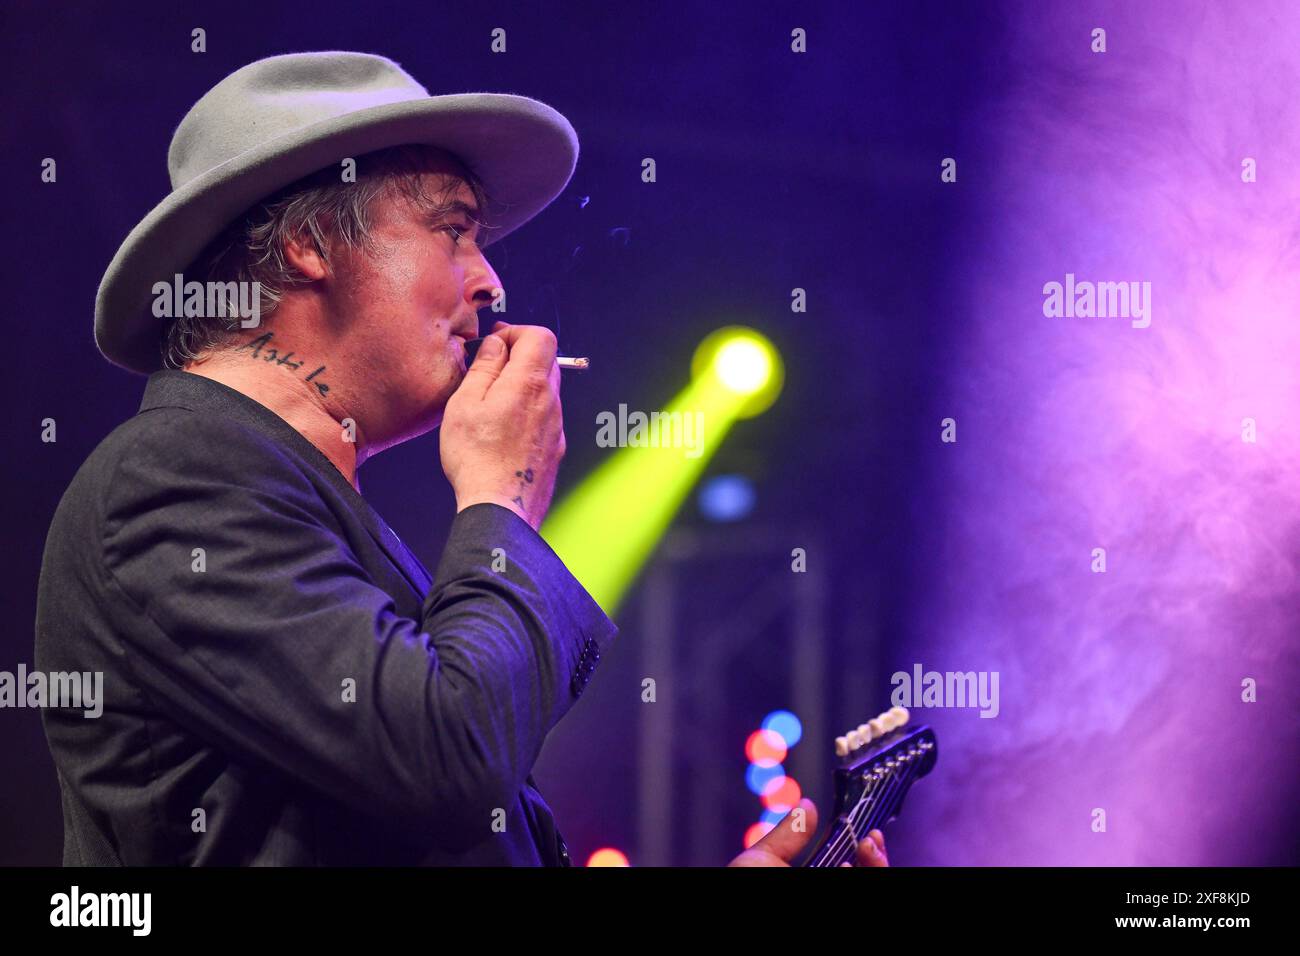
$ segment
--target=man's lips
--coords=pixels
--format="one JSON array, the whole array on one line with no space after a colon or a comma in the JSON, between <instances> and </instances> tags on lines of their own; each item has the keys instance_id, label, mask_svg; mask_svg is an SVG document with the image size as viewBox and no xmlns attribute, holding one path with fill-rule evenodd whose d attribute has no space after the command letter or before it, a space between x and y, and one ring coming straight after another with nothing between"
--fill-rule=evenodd
<instances>
[{"instance_id":1,"label":"man's lips","mask_svg":"<svg viewBox=\"0 0 1300 956\"><path fill-rule=\"evenodd\" d=\"M467 365L472 359L471 343L477 341L477 329L473 330L462 330L458 331L454 330L451 337L452 341L459 340Z\"/></svg>"},{"instance_id":2,"label":"man's lips","mask_svg":"<svg viewBox=\"0 0 1300 956\"><path fill-rule=\"evenodd\" d=\"M557 356L557 362L561 370L587 370L590 366L590 360L586 357L561 356ZM479 337L466 342L464 346L465 360L467 368L472 363L479 348L486 337Z\"/></svg>"}]
</instances>

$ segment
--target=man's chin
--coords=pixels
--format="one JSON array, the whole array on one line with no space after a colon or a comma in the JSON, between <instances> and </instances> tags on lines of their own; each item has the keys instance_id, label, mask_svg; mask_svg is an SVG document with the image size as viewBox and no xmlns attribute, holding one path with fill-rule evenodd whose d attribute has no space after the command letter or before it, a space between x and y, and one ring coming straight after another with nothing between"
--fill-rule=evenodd
<instances>
[{"instance_id":1,"label":"man's chin","mask_svg":"<svg viewBox=\"0 0 1300 956\"><path fill-rule=\"evenodd\" d=\"M408 420L408 424L394 437L383 443L379 450L385 450L418 438L438 428L441 423L443 413L440 407L426 414L419 416L411 416Z\"/></svg>"},{"instance_id":2,"label":"man's chin","mask_svg":"<svg viewBox=\"0 0 1300 956\"><path fill-rule=\"evenodd\" d=\"M446 376L439 388L432 390L423 390L421 395L408 394L400 412L400 436L395 443L405 442L423 435L439 427L443 419L446 403L459 385L463 378L463 373L457 372L450 376L443 370L441 375ZM418 404L412 403L410 399L416 399ZM393 409L393 413L398 413L398 409Z\"/></svg>"}]
</instances>

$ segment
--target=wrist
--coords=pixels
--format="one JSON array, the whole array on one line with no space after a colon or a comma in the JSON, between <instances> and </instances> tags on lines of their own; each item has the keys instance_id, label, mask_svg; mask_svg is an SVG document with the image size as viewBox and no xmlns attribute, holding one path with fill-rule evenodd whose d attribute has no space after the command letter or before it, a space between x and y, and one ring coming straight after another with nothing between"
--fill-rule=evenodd
<instances>
[{"instance_id":1,"label":"wrist","mask_svg":"<svg viewBox=\"0 0 1300 956\"><path fill-rule=\"evenodd\" d=\"M528 514L519 501L502 494L480 493L457 497L456 509L458 514L473 505L486 503L495 504L513 512L536 530L536 527Z\"/></svg>"}]
</instances>

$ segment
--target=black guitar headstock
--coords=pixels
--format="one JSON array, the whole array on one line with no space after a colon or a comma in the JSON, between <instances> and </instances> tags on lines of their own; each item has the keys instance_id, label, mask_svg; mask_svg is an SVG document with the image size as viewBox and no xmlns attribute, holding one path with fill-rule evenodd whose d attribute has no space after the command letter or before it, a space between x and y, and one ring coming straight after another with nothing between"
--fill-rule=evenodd
<instances>
[{"instance_id":1,"label":"black guitar headstock","mask_svg":"<svg viewBox=\"0 0 1300 956\"><path fill-rule=\"evenodd\" d=\"M908 727L909 713L905 708L895 707L836 740L837 767L834 773L836 796L836 817L826 838L805 866L836 866L853 858L856 842L894 818L913 782L929 773L937 760L937 742L934 732L927 726Z\"/></svg>"}]
</instances>

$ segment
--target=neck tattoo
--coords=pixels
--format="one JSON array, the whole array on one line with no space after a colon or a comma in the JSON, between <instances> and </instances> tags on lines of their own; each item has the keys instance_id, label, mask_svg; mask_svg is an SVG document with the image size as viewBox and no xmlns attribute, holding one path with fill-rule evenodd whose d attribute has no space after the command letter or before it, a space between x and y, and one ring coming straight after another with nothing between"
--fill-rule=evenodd
<instances>
[{"instance_id":1,"label":"neck tattoo","mask_svg":"<svg viewBox=\"0 0 1300 956\"><path fill-rule=\"evenodd\" d=\"M273 362L296 373L302 368L306 359L292 360L296 352L290 351L281 354L279 349L268 345L273 336L273 332L268 332L240 347L236 351L251 349L250 357L255 360L260 359L268 363ZM305 380L312 383L318 390L319 394L324 398L329 392L329 385L317 378L326 371L326 366L321 365L305 376Z\"/></svg>"}]
</instances>

